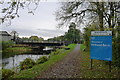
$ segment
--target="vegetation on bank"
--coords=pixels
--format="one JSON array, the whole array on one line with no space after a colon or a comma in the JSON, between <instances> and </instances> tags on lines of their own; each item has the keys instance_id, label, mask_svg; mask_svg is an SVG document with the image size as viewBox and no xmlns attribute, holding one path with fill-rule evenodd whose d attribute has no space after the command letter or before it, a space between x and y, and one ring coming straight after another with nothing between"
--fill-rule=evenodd
<instances>
[{"instance_id":1,"label":"vegetation on bank","mask_svg":"<svg viewBox=\"0 0 120 80\"><path fill-rule=\"evenodd\" d=\"M20 69L21 70L30 69L31 68L37 64L41 64L49 60L47 56L43 56L38 59L36 60L38 61L35 61L30 58L26 58L24 61L20 62L20 67L19 65Z\"/></svg>"},{"instance_id":2,"label":"vegetation on bank","mask_svg":"<svg viewBox=\"0 0 120 80\"><path fill-rule=\"evenodd\" d=\"M6 50L5 49L15 45L16 44L12 41L0 41L0 44L2 44L2 50Z\"/></svg>"},{"instance_id":3,"label":"vegetation on bank","mask_svg":"<svg viewBox=\"0 0 120 80\"><path fill-rule=\"evenodd\" d=\"M35 61L30 58L26 58L23 62L20 63L20 70L23 70L31 68L35 65Z\"/></svg>"},{"instance_id":4,"label":"vegetation on bank","mask_svg":"<svg viewBox=\"0 0 120 80\"><path fill-rule=\"evenodd\" d=\"M15 55L28 53L32 50L31 49L27 47L9 47L11 48L6 48L6 49L2 51L2 58L7 58Z\"/></svg>"},{"instance_id":5,"label":"vegetation on bank","mask_svg":"<svg viewBox=\"0 0 120 80\"><path fill-rule=\"evenodd\" d=\"M45 62L48 61L48 57L47 56L43 56L39 58L36 62L36 64L40 64Z\"/></svg>"},{"instance_id":6,"label":"vegetation on bank","mask_svg":"<svg viewBox=\"0 0 120 80\"><path fill-rule=\"evenodd\" d=\"M4 41L0 42L1 44L2 42L2 58L5 58L10 57L16 55L26 53L28 53L32 50L28 47L20 47L22 46L14 43L15 42L10 41L4 42L6 41ZM13 46L17 46L18 47L13 47Z\"/></svg>"},{"instance_id":7,"label":"vegetation on bank","mask_svg":"<svg viewBox=\"0 0 120 80\"><path fill-rule=\"evenodd\" d=\"M63 49L56 49L58 50L49 54L50 57L48 57L48 61L47 59L44 63L37 64L31 68L29 69L22 70L18 73L14 74L11 78L11 76L9 76L9 79L13 80L11 79L16 78L35 78L40 75L43 71L47 70L50 66L54 65L54 64L62 59L70 52L74 49L76 45L75 44L71 44L68 46L66 47L71 49L67 50Z\"/></svg>"},{"instance_id":8,"label":"vegetation on bank","mask_svg":"<svg viewBox=\"0 0 120 80\"><path fill-rule=\"evenodd\" d=\"M85 48L87 47L82 44L80 45L81 53L81 63L80 74L81 78L120 78L120 73L119 75L120 69L119 68L112 65L111 72L109 72L109 65L108 65L105 63L109 61L96 60L93 60L93 64L91 65L93 65L93 69L91 71L90 66L90 55L89 51L84 51L84 47Z\"/></svg>"},{"instance_id":9,"label":"vegetation on bank","mask_svg":"<svg viewBox=\"0 0 120 80\"><path fill-rule=\"evenodd\" d=\"M2 80L6 80L12 75L16 72L13 71L8 69L2 69Z\"/></svg>"}]
</instances>

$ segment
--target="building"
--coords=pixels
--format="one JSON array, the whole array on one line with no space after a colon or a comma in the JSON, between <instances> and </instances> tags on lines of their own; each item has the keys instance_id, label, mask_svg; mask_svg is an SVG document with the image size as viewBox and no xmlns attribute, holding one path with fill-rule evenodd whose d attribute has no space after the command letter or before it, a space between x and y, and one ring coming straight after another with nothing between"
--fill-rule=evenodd
<instances>
[{"instance_id":1,"label":"building","mask_svg":"<svg viewBox=\"0 0 120 80\"><path fill-rule=\"evenodd\" d=\"M13 38L12 37L7 31L0 31L0 41L9 41Z\"/></svg>"}]
</instances>

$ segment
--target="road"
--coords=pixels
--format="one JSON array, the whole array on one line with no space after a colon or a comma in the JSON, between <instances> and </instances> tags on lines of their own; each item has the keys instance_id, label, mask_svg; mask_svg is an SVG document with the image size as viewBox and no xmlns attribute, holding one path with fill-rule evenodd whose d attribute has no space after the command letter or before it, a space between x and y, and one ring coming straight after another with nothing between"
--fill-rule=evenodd
<instances>
[{"instance_id":1,"label":"road","mask_svg":"<svg viewBox=\"0 0 120 80\"><path fill-rule=\"evenodd\" d=\"M47 70L46 71L42 73L43 74L37 77L38 78L80 78L80 73L79 75L80 71L80 46L81 45L77 44L75 49L70 53L68 53L66 57L57 63L55 64Z\"/></svg>"}]
</instances>

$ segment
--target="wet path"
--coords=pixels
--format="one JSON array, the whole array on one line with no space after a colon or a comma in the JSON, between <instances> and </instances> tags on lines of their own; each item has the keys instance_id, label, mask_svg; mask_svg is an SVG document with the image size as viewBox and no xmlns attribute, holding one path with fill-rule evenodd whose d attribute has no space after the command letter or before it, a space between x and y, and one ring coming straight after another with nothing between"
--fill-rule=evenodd
<instances>
[{"instance_id":1,"label":"wet path","mask_svg":"<svg viewBox=\"0 0 120 80\"><path fill-rule=\"evenodd\" d=\"M68 54L64 59L60 61L50 68L44 72L42 72L44 73L37 78L79 78L80 68L80 46L81 45L77 44L75 49L70 53L68 53Z\"/></svg>"}]
</instances>

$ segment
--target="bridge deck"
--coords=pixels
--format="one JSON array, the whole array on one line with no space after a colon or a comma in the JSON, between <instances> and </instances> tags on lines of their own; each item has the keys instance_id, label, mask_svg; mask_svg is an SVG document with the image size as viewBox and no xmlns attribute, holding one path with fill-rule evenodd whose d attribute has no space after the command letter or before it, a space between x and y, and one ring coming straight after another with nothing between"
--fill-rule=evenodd
<instances>
[{"instance_id":1,"label":"bridge deck","mask_svg":"<svg viewBox=\"0 0 120 80\"><path fill-rule=\"evenodd\" d=\"M15 43L20 44L24 44L34 46L60 46L64 44L64 42L62 41L19 41Z\"/></svg>"}]
</instances>

